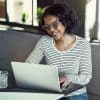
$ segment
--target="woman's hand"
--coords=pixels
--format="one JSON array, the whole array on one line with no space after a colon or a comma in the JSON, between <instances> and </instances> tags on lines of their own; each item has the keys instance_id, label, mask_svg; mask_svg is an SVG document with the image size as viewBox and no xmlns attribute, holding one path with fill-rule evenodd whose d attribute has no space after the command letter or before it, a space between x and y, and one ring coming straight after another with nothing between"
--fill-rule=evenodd
<instances>
[{"instance_id":1,"label":"woman's hand","mask_svg":"<svg viewBox=\"0 0 100 100\"><path fill-rule=\"evenodd\" d=\"M65 88L69 83L68 79L66 78L68 77L62 76L60 77L59 78L60 86Z\"/></svg>"}]
</instances>

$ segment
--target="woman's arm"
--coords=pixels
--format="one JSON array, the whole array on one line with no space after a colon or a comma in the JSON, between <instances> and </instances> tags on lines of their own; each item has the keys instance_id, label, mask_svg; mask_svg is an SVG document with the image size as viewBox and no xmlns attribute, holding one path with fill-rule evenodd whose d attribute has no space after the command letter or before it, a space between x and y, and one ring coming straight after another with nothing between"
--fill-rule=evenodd
<instances>
[{"instance_id":1,"label":"woman's arm","mask_svg":"<svg viewBox=\"0 0 100 100\"><path fill-rule=\"evenodd\" d=\"M71 82L76 84L85 85L89 83L92 77L92 68L91 55L91 48L89 43L85 43L87 44L83 46L85 47L82 49L82 55L80 59L79 70L79 74L78 75L74 74L69 74L65 76L71 81Z\"/></svg>"},{"instance_id":2,"label":"woman's arm","mask_svg":"<svg viewBox=\"0 0 100 100\"><path fill-rule=\"evenodd\" d=\"M42 61L43 55L43 43L42 42L43 38L41 38L37 43L35 47L31 53L26 59L25 62L32 63L40 63L41 59Z\"/></svg>"}]
</instances>

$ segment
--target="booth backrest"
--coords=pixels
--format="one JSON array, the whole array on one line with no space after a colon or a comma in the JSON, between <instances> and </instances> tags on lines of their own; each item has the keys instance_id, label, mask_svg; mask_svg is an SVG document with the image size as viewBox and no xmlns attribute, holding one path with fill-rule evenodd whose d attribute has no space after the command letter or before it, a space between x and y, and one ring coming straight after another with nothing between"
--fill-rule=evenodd
<instances>
[{"instance_id":1,"label":"booth backrest","mask_svg":"<svg viewBox=\"0 0 100 100\"><path fill-rule=\"evenodd\" d=\"M91 82L88 84L87 89L89 94L100 96L100 44L91 44L92 58L92 63L93 73Z\"/></svg>"},{"instance_id":2,"label":"booth backrest","mask_svg":"<svg viewBox=\"0 0 100 100\"><path fill-rule=\"evenodd\" d=\"M0 31L0 59L14 60L17 61L24 61L25 59L33 49L36 44L36 43L39 39L41 36L41 35L34 33L35 34L30 34L25 32L21 32L9 30L5 31Z\"/></svg>"},{"instance_id":3,"label":"booth backrest","mask_svg":"<svg viewBox=\"0 0 100 100\"><path fill-rule=\"evenodd\" d=\"M21 32L10 30L4 31L0 30L0 70L7 70L8 72L8 87L10 88L14 88L15 86L15 82L12 71L10 62L12 61L16 61L23 62L31 52L35 46L37 41L38 41L41 36L41 34L40 36L37 32L37 34L33 33L35 34L30 34L26 32ZM42 62L43 64L43 61Z\"/></svg>"}]
</instances>

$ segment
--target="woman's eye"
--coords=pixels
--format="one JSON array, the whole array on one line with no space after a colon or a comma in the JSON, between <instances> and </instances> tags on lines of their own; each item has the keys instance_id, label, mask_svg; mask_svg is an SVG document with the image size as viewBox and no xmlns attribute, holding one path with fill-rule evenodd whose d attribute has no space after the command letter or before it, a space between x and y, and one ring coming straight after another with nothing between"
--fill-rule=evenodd
<instances>
[{"instance_id":1,"label":"woman's eye","mask_svg":"<svg viewBox=\"0 0 100 100\"><path fill-rule=\"evenodd\" d=\"M53 27L57 27L58 24L55 22L54 24L53 22Z\"/></svg>"}]
</instances>

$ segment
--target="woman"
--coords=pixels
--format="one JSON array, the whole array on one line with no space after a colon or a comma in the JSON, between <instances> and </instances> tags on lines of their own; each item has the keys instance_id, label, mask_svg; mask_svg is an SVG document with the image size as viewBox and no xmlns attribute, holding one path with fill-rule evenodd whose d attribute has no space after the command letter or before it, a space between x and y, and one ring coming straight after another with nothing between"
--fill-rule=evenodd
<instances>
[{"instance_id":1,"label":"woman","mask_svg":"<svg viewBox=\"0 0 100 100\"><path fill-rule=\"evenodd\" d=\"M33 63L39 63L43 57L45 55L46 63L50 65L54 65L58 66L59 72L59 81L61 85L61 86L65 88L67 86L71 83L79 84L80 85L87 85L89 82L91 78L92 73L91 56L91 51L90 44L82 38L72 33L73 27L76 26L77 22L78 22L77 18L74 14L72 10L70 8L63 4L55 4L46 8L42 17L41 24L41 25L43 29L47 34L48 35L42 36L42 37L38 42L35 48L26 60L26 62ZM67 95L61 99L59 100L88 100L86 89L86 87L84 86L84 87L73 92Z\"/></svg>"}]
</instances>

